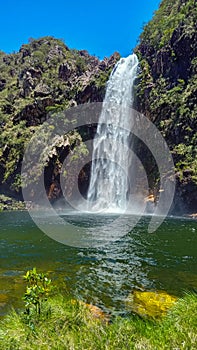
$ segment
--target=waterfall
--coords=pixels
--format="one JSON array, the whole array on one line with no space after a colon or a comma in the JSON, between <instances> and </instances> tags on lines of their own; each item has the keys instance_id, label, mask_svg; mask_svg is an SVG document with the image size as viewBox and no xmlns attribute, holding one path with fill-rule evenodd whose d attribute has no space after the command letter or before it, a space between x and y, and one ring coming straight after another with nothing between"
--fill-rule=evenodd
<instances>
[{"instance_id":1,"label":"waterfall","mask_svg":"<svg viewBox=\"0 0 197 350\"><path fill-rule=\"evenodd\" d=\"M118 211L125 210L127 206L129 186L128 171L131 161L131 153L129 147L130 139L129 135L132 128L131 108L133 103L133 85L137 74L138 60L137 55L133 54L125 58L121 58L114 68L108 81L106 93L98 123L96 135L94 139L90 182L87 196L89 209L100 211Z\"/></svg>"}]
</instances>

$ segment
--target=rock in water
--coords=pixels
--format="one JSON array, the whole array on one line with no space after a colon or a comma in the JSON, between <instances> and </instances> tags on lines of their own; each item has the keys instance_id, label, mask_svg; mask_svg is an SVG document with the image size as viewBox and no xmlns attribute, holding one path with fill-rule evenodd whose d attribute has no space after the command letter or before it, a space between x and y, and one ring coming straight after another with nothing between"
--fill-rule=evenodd
<instances>
[{"instance_id":1,"label":"rock in water","mask_svg":"<svg viewBox=\"0 0 197 350\"><path fill-rule=\"evenodd\" d=\"M169 308L173 306L177 299L175 296L172 296L167 293L163 291L157 291L153 292L149 291L139 291L135 290L133 293L129 294L128 299L127 297L126 303L129 309L130 309L134 312L143 317L150 317L157 318L161 317L165 315Z\"/></svg>"}]
</instances>

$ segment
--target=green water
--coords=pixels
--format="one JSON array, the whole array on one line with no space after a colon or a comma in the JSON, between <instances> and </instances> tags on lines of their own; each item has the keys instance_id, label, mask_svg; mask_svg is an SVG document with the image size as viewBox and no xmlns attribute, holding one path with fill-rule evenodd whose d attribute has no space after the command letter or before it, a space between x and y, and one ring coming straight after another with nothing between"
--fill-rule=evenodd
<instances>
[{"instance_id":1,"label":"green water","mask_svg":"<svg viewBox=\"0 0 197 350\"><path fill-rule=\"evenodd\" d=\"M30 218L28 212L2 212L0 216L0 315L4 315L11 305L18 308L22 306L21 297L25 287L22 277L25 271L35 266L41 271L50 271L54 283L71 292L73 296L92 303L112 312L123 313L125 306L124 300L134 288L150 290L164 290L172 294L180 296L186 291L197 290L197 225L196 221L179 218L167 218L155 234L147 234L147 228L150 218L144 216L137 225L131 230L132 217L125 217L128 233L118 240L102 247L94 248L77 248L64 245L53 240L38 229ZM69 215L66 219L76 224L79 230L81 226L88 227L96 223L103 224L112 219L108 216ZM117 232L121 230L117 223Z\"/></svg>"}]
</instances>

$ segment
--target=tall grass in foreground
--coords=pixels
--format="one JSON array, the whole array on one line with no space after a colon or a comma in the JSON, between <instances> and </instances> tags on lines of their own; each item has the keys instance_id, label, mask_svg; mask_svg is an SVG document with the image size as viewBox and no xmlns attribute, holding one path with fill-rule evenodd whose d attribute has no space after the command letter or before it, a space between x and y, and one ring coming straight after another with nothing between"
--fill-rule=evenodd
<instances>
[{"instance_id":1,"label":"tall grass in foreground","mask_svg":"<svg viewBox=\"0 0 197 350\"><path fill-rule=\"evenodd\" d=\"M70 350L113 350L152 349L156 350L163 349L167 350L172 349L176 350L181 349L197 349L197 294L188 294L177 302L166 316L160 320L143 319L132 314L129 318L116 318L109 324L93 317L91 311L83 304L61 295L49 298L41 315L36 314L31 316L31 322L27 322L27 319L24 313L18 313L14 310L9 313L0 324L0 349L27 350L65 349Z\"/></svg>"}]
</instances>

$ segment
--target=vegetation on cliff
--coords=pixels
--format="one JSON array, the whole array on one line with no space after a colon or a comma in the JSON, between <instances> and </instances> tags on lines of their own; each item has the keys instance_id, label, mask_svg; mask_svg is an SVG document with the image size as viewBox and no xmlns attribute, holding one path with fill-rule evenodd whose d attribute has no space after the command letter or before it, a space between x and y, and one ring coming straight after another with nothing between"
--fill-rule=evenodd
<instances>
[{"instance_id":1,"label":"vegetation on cliff","mask_svg":"<svg viewBox=\"0 0 197 350\"><path fill-rule=\"evenodd\" d=\"M6 54L0 51L0 193L21 198L21 181L20 172L24 149L30 139L49 116L86 102L102 102L104 97L106 82L113 67L120 57L116 52L111 58L101 61L84 51L71 50L60 40L49 37L38 39L30 39L28 44L23 45L18 53ZM163 0L151 21L145 26L141 35L139 44L135 50L140 60L140 71L136 89L136 98L135 107L153 121L162 133L172 153L175 165L177 186L175 202L176 213L195 212L197 189L197 82L197 35L196 31L197 5L195 0L175 0L172 4L171 0ZM61 190L59 184L59 174L55 171L61 166L63 159L59 162L60 152L57 141L54 137L54 154L45 165L47 169L47 192L50 198L61 196ZM71 150L75 159L86 152L83 143L87 136L87 132L83 130L75 130L70 136L66 136L61 150L65 157ZM154 196L158 194L158 168L146 149L142 147L140 156L149 175L149 183L150 191ZM75 143L81 144L81 151L75 156ZM87 173L85 173L86 183L81 179L84 190L87 186ZM93 126L88 131L93 138L95 130ZM39 177L39 165L36 173L35 180ZM51 135L49 129L48 138Z\"/></svg>"},{"instance_id":2,"label":"vegetation on cliff","mask_svg":"<svg viewBox=\"0 0 197 350\"><path fill-rule=\"evenodd\" d=\"M173 1L167 0L163 0L159 8L156 12L152 20L145 26L140 38L140 42L136 50L140 61L141 69L137 89L137 108L152 120L160 130L165 138L172 153L175 164L177 176L177 190L182 198L182 202L188 201L188 206L191 210L195 208L195 200L197 193L197 34L196 30L197 20L197 4L195 0L179 0Z\"/></svg>"},{"instance_id":3,"label":"vegetation on cliff","mask_svg":"<svg viewBox=\"0 0 197 350\"><path fill-rule=\"evenodd\" d=\"M95 101L102 101L104 96L106 82L112 68L119 57L119 54L114 54L111 58L101 61L97 58L89 55L87 51L79 51L70 49L60 40L49 37L45 37L40 39L30 39L28 44L22 45L21 49L17 53L7 54L0 52L0 183L0 191L9 195L13 195L17 196L18 191L20 199L21 182L20 171L25 147L35 132L39 130L40 125L47 120L48 116L54 113L58 113L78 104ZM73 148L76 143L81 143L82 147L82 154L84 147L81 137L77 131L65 136L65 145L61 146L66 149L67 154ZM54 167L57 159L53 159ZM36 174L36 180L40 173ZM54 156L57 152L54 149Z\"/></svg>"}]
</instances>

